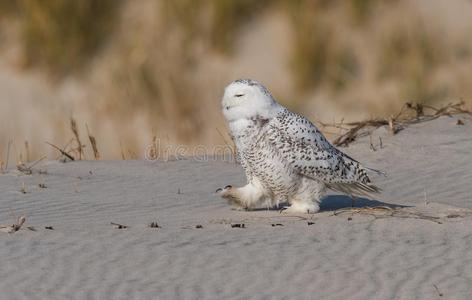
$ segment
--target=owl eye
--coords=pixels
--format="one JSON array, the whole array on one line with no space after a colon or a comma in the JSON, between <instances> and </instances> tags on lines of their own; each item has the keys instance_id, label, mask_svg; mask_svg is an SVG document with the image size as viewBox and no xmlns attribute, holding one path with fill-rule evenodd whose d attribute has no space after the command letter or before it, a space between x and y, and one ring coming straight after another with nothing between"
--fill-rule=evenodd
<instances>
[{"instance_id":1,"label":"owl eye","mask_svg":"<svg viewBox=\"0 0 472 300\"><path fill-rule=\"evenodd\" d=\"M244 94L235 94L235 97L240 97L244 96Z\"/></svg>"}]
</instances>

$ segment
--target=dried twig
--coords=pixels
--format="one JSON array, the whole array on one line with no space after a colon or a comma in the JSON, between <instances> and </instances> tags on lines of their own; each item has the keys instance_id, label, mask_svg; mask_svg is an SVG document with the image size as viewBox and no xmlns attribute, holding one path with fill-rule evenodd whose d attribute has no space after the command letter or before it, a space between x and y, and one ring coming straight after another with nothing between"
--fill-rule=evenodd
<instances>
[{"instance_id":1,"label":"dried twig","mask_svg":"<svg viewBox=\"0 0 472 300\"><path fill-rule=\"evenodd\" d=\"M0 225L0 232L13 233L21 229L26 220L26 217L24 216L18 218L16 223L15 224L7 225Z\"/></svg>"},{"instance_id":2,"label":"dried twig","mask_svg":"<svg viewBox=\"0 0 472 300\"><path fill-rule=\"evenodd\" d=\"M373 144L372 141L372 136L371 134L369 135L370 149L375 152L376 150L377 152L377 150Z\"/></svg>"},{"instance_id":3,"label":"dried twig","mask_svg":"<svg viewBox=\"0 0 472 300\"><path fill-rule=\"evenodd\" d=\"M31 164L29 166L24 163L19 163L17 166L17 170L27 175L31 175L33 173L33 169L32 168L36 165L43 160L47 158L47 156L44 156L42 157Z\"/></svg>"},{"instance_id":4,"label":"dried twig","mask_svg":"<svg viewBox=\"0 0 472 300\"><path fill-rule=\"evenodd\" d=\"M231 224L231 228L246 228L244 223L237 223L235 224Z\"/></svg>"},{"instance_id":5,"label":"dried twig","mask_svg":"<svg viewBox=\"0 0 472 300\"><path fill-rule=\"evenodd\" d=\"M124 229L128 228L128 226L112 222L110 224L114 226L116 227L114 228L120 229Z\"/></svg>"},{"instance_id":6,"label":"dried twig","mask_svg":"<svg viewBox=\"0 0 472 300\"><path fill-rule=\"evenodd\" d=\"M438 287L434 284L433 285L433 286L438 294L439 297L443 297L443 293L441 293Z\"/></svg>"},{"instance_id":7,"label":"dried twig","mask_svg":"<svg viewBox=\"0 0 472 300\"><path fill-rule=\"evenodd\" d=\"M432 120L442 116L449 116L457 114L472 114L471 112L464 108L465 104L463 101L455 103L450 103L440 108L437 108L419 103L415 104L410 103L406 103L396 115L385 118L373 119L357 122L344 122L331 124L319 123L324 127L329 127L338 128L345 132L343 133L333 141L333 144L337 146L347 146L359 137L364 136L370 133L375 129L382 126L387 126L392 134L396 134L406 126L412 124ZM412 115L407 113L413 111L415 115ZM427 110L432 111L428 113Z\"/></svg>"},{"instance_id":8,"label":"dried twig","mask_svg":"<svg viewBox=\"0 0 472 300\"><path fill-rule=\"evenodd\" d=\"M230 138L230 141L227 140L221 131L217 128L216 129L217 131L223 140L226 146L230 149L232 158L230 159L234 160L235 163L237 163L237 152L236 147L232 138ZM222 154L225 155L225 152Z\"/></svg>"},{"instance_id":9,"label":"dried twig","mask_svg":"<svg viewBox=\"0 0 472 300\"><path fill-rule=\"evenodd\" d=\"M44 142L47 144L58 150L60 153L68 158L73 161L75 160L73 156L72 156L62 149L55 145L48 142Z\"/></svg>"},{"instance_id":10,"label":"dried twig","mask_svg":"<svg viewBox=\"0 0 472 300\"><path fill-rule=\"evenodd\" d=\"M27 194L27 191L26 186L24 182L22 182L22 186L20 190L21 193L26 194Z\"/></svg>"}]
</instances>

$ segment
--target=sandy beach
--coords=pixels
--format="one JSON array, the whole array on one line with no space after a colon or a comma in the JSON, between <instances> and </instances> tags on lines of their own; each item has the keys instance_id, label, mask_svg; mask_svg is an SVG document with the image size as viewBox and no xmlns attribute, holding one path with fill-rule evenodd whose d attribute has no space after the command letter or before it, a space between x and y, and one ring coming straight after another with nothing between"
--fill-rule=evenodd
<instances>
[{"instance_id":1,"label":"sandy beach","mask_svg":"<svg viewBox=\"0 0 472 300\"><path fill-rule=\"evenodd\" d=\"M321 212L313 215L286 215L274 210L236 211L214 193L217 188L229 184L237 186L246 182L240 166L234 163L214 160L200 161L190 158L174 161L79 161L66 163L48 161L36 166L32 175L25 175L12 168L0 177L0 224L14 223L17 217L26 216L26 223L17 233L0 233L0 294L2 299L472 299L472 117L457 114L410 126L393 136L383 126L342 150L370 167L385 171L388 177L376 176L372 178L384 191L375 199L358 199L356 207L383 207L357 210L350 209L351 201L349 197L332 193L323 199ZM149 227L150 222L157 222L158 228ZM120 229L111 222L129 227ZM456 125L459 117L465 125Z\"/></svg>"}]
</instances>

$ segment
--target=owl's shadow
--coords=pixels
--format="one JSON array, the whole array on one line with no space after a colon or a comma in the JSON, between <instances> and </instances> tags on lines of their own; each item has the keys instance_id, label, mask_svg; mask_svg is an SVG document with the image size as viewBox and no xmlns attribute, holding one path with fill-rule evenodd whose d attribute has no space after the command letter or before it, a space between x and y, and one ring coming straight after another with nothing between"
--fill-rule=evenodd
<instances>
[{"instance_id":1,"label":"owl's shadow","mask_svg":"<svg viewBox=\"0 0 472 300\"><path fill-rule=\"evenodd\" d=\"M400 208L406 206L401 205L393 204L361 197L356 197L354 203L352 202L352 198L348 196L344 195L328 195L323 198L320 204L320 211L332 211L344 208L356 207L359 208L364 207L368 207L385 206L393 208Z\"/></svg>"},{"instance_id":2,"label":"owl's shadow","mask_svg":"<svg viewBox=\"0 0 472 300\"><path fill-rule=\"evenodd\" d=\"M377 200L369 199L368 198L356 197L354 203L351 197L344 195L328 195L323 197L320 204L320 211L333 211L345 208L355 208L374 207L381 206L393 208L399 208L410 207L396 204L388 203ZM261 208L263 207L253 209L250 211L256 211L273 210L280 211L280 208L289 206L289 203L280 203L278 207L266 208Z\"/></svg>"}]
</instances>

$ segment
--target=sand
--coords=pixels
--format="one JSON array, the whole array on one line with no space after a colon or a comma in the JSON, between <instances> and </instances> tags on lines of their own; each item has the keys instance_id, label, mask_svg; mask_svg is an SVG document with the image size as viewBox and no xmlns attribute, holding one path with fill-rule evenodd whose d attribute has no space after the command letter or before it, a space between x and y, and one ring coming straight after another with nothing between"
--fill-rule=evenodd
<instances>
[{"instance_id":1,"label":"sand","mask_svg":"<svg viewBox=\"0 0 472 300\"><path fill-rule=\"evenodd\" d=\"M220 161L197 161L193 159L166 162L132 161L85 161L65 163L49 161L38 167L47 174L24 175L14 170L0 176L0 224L12 223L20 216L27 216L24 227L14 234L0 233L0 295L4 299L472 299L472 118L465 116L454 116L414 125L391 137L385 128L376 129L371 138L365 137L343 150L371 167L386 170L388 177L375 176L374 180L385 191L374 200L358 199L356 206L391 205L391 210L354 211L341 213L338 209L349 208L351 199L342 195L330 194L324 200L319 214L294 216L281 214L276 210L234 211L213 192L225 184L240 185L245 181L242 169L237 164ZM130 226L119 230L109 222ZM161 228L151 228L146 225L156 221ZM457 118L461 118L466 125L456 125ZM25 226L34 226L36 231L27 230ZM230 226L244 223L244 228ZM370 140L377 150L371 149Z\"/></svg>"}]
</instances>

